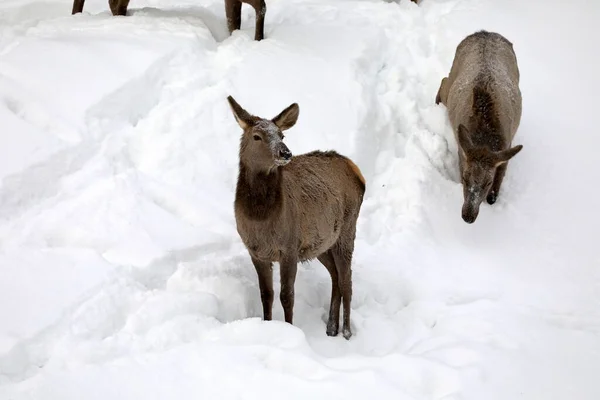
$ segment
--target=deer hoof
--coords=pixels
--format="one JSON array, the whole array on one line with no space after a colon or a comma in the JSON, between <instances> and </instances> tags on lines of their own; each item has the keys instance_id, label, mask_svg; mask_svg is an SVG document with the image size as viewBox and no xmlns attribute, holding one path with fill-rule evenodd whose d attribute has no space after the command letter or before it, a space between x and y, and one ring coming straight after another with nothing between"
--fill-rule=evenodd
<instances>
[{"instance_id":1,"label":"deer hoof","mask_svg":"<svg viewBox=\"0 0 600 400\"><path fill-rule=\"evenodd\" d=\"M327 336L337 336L339 331L339 323L337 324L334 322L328 322L326 332Z\"/></svg>"},{"instance_id":2,"label":"deer hoof","mask_svg":"<svg viewBox=\"0 0 600 400\"><path fill-rule=\"evenodd\" d=\"M352 337L352 333L350 328L349 327L345 327L344 329L343 327L343 333L342 331L343 337L347 340L348 340Z\"/></svg>"},{"instance_id":3,"label":"deer hoof","mask_svg":"<svg viewBox=\"0 0 600 400\"><path fill-rule=\"evenodd\" d=\"M491 205L495 203L497 199L497 194L494 192L490 192L492 193L489 193L486 200L487 200L487 203Z\"/></svg>"}]
</instances>

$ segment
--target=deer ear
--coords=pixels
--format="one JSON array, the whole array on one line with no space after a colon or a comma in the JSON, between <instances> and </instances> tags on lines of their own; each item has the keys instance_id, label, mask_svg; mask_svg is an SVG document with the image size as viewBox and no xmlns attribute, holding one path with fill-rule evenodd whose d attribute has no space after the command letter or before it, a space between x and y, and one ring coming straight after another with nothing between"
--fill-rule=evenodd
<instances>
[{"instance_id":1,"label":"deer ear","mask_svg":"<svg viewBox=\"0 0 600 400\"><path fill-rule=\"evenodd\" d=\"M468 149L472 148L472 143L469 137L469 130L462 124L461 123L458 127L458 142L462 150L465 151Z\"/></svg>"},{"instance_id":2,"label":"deer ear","mask_svg":"<svg viewBox=\"0 0 600 400\"><path fill-rule=\"evenodd\" d=\"M236 120L242 129L248 128L251 124L252 120L252 116L238 104L232 96L228 96L227 99Z\"/></svg>"},{"instance_id":3,"label":"deer ear","mask_svg":"<svg viewBox=\"0 0 600 400\"><path fill-rule=\"evenodd\" d=\"M522 150L523 146L522 145L518 145L511 148L497 153L497 158L496 167L502 164L507 162L518 153Z\"/></svg>"},{"instance_id":4,"label":"deer ear","mask_svg":"<svg viewBox=\"0 0 600 400\"><path fill-rule=\"evenodd\" d=\"M293 103L284 110L278 115L272 119L273 124L274 123L283 131L288 129L295 125L299 116L299 107L297 103Z\"/></svg>"}]
</instances>

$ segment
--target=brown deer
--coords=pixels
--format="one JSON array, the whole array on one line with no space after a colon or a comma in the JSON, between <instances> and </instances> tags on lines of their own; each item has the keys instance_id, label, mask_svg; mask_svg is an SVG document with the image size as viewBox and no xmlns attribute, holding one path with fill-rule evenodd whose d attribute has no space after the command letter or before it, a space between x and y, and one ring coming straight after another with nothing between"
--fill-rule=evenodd
<instances>
[{"instance_id":1,"label":"brown deer","mask_svg":"<svg viewBox=\"0 0 600 400\"><path fill-rule=\"evenodd\" d=\"M266 13L266 4L264 0L225 0L225 5L226 15L229 32L231 34L235 29L240 29L241 23L241 12L242 2L251 5L254 9L256 13L255 40L259 41L264 39L264 21Z\"/></svg>"},{"instance_id":2,"label":"brown deer","mask_svg":"<svg viewBox=\"0 0 600 400\"><path fill-rule=\"evenodd\" d=\"M294 286L298 263L316 258L328 269L332 282L331 300L326 333L330 336L337 336L339 329L340 305L343 301L343 336L347 339L351 338L350 313L352 291L351 268L357 220L365 191L365 180L357 166L349 159L333 151L324 152L316 151L294 157L284 142L282 132L292 127L296 122L299 115L299 106L295 103L289 106L273 119L265 119L251 115L229 95L228 102L238 123L243 130L239 154L239 171L234 206L237 230L257 271L264 316L264 320L272 320L273 289L272 262L278 262L280 266L281 284L280 298L286 322L293 324Z\"/></svg>"},{"instance_id":3,"label":"brown deer","mask_svg":"<svg viewBox=\"0 0 600 400\"><path fill-rule=\"evenodd\" d=\"M113 15L125 16L127 12L127 8L130 0L109 0L109 6ZM85 0L74 0L72 10L72 14L80 13L83 11L84 5Z\"/></svg>"},{"instance_id":4,"label":"brown deer","mask_svg":"<svg viewBox=\"0 0 600 400\"><path fill-rule=\"evenodd\" d=\"M512 147L512 142L520 123L522 108L522 98L519 86L520 75L512 43L498 33L480 31L466 37L457 47L454 60L448 77L443 78L436 97L436 104L442 103L446 106L449 118L458 144L459 166L463 188L464 203L462 209L462 219L468 223L473 223L478 215L480 205L485 197L489 205L496 202L509 160L522 149L522 144Z\"/></svg>"}]
</instances>

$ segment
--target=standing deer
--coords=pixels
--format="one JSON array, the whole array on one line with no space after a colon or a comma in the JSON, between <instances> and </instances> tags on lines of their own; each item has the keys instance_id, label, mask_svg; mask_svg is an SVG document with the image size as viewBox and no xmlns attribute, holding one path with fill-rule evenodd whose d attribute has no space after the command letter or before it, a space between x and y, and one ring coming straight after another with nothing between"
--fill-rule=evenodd
<instances>
[{"instance_id":1,"label":"standing deer","mask_svg":"<svg viewBox=\"0 0 600 400\"><path fill-rule=\"evenodd\" d=\"M231 34L235 29L240 29L241 23L241 12L242 2L250 5L255 9L256 15L255 36L255 40L259 41L264 39L264 21L266 13L266 4L264 0L225 0L225 4L226 14L229 32Z\"/></svg>"},{"instance_id":2,"label":"standing deer","mask_svg":"<svg viewBox=\"0 0 600 400\"><path fill-rule=\"evenodd\" d=\"M299 115L299 106L295 103L289 106L273 119L265 119L251 115L229 95L228 101L236 120L243 130L239 154L239 171L234 206L237 230L248 251L257 272L264 316L264 320L272 320L273 289L272 262L278 262L280 266L281 284L280 299L283 307L286 322L293 324L294 286L298 263L316 258L328 269L332 282L331 300L326 333L330 336L337 336L339 329L340 305L343 301L343 336L347 339L351 338L350 313L352 291L351 268L357 220L365 191L365 180L357 166L349 159L333 151L324 152L316 151L294 157L284 142L282 132L292 127L296 122Z\"/></svg>"},{"instance_id":3,"label":"standing deer","mask_svg":"<svg viewBox=\"0 0 600 400\"><path fill-rule=\"evenodd\" d=\"M522 144L512 147L512 142L520 123L522 108L522 100L519 84L520 75L512 43L498 33L480 31L466 37L458 46L449 76L442 79L436 98L436 104L443 103L447 108L448 115L458 144L459 166L463 188L464 203L462 209L462 217L465 222L472 223L477 219L480 205L485 197L489 205L496 202L509 160L522 149Z\"/></svg>"},{"instance_id":4,"label":"standing deer","mask_svg":"<svg viewBox=\"0 0 600 400\"><path fill-rule=\"evenodd\" d=\"M127 12L127 8L130 0L109 0L109 6L113 15L125 16ZM81 13L83 10L85 0L74 0L72 10L72 14Z\"/></svg>"}]
</instances>

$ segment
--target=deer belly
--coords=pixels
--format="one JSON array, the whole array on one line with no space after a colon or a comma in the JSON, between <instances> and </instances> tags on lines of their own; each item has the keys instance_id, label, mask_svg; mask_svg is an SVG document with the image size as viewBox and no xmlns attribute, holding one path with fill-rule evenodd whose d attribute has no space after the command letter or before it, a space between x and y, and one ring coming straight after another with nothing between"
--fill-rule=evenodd
<instances>
[{"instance_id":1,"label":"deer belly","mask_svg":"<svg viewBox=\"0 0 600 400\"><path fill-rule=\"evenodd\" d=\"M301 243L298 253L300 260L305 261L303 260L313 259L317 257L331 248L336 242L338 238L339 234L332 232L328 235L324 236L318 235L312 238L312 240Z\"/></svg>"},{"instance_id":2,"label":"deer belly","mask_svg":"<svg viewBox=\"0 0 600 400\"><path fill-rule=\"evenodd\" d=\"M245 243L248 251L251 256L256 259L267 262L279 262L281 258L282 251L275 246L253 243Z\"/></svg>"}]
</instances>

